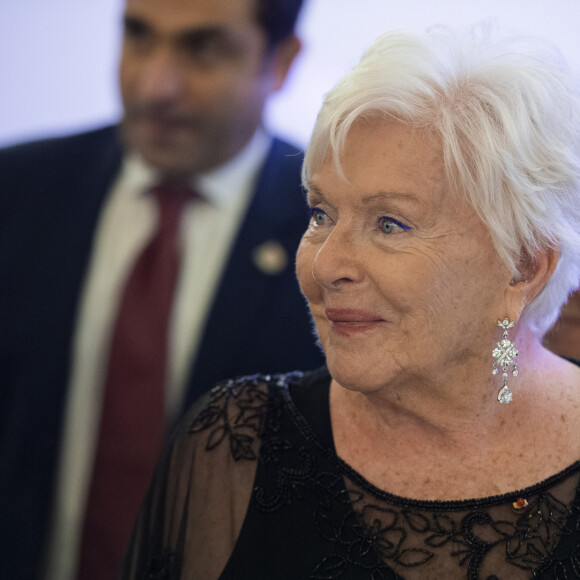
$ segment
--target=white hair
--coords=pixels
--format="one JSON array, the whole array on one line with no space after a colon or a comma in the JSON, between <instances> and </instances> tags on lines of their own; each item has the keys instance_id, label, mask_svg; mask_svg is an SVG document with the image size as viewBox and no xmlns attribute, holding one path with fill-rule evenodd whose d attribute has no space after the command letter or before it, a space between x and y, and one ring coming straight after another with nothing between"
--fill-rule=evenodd
<instances>
[{"instance_id":1,"label":"white hair","mask_svg":"<svg viewBox=\"0 0 580 580\"><path fill-rule=\"evenodd\" d=\"M446 177L452 190L470 202L489 231L497 253L517 279L525 275L525 268L536 253L551 249L559 251L559 259L555 272L538 296L525 308L521 318L536 335L541 336L555 323L563 303L580 282L580 94L578 80L557 50L545 40L502 34L490 24L481 24L467 31L452 31L447 28L435 27L422 34L395 31L380 36L365 53L359 63L326 95L307 150L303 171L303 183L331 155L341 175L340 160L350 128L357 120L380 117L395 119L415 128L428 129L440 138L443 150Z\"/></svg>"}]
</instances>

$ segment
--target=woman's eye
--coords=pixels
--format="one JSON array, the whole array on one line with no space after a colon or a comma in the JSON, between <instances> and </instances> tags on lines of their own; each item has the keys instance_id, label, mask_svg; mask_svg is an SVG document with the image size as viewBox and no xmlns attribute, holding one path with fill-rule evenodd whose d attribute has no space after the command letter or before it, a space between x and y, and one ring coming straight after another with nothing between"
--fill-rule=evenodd
<instances>
[{"instance_id":1,"label":"woman's eye","mask_svg":"<svg viewBox=\"0 0 580 580\"><path fill-rule=\"evenodd\" d=\"M317 226L325 225L328 218L327 214L319 208L313 207L311 209L310 207L311 223Z\"/></svg>"},{"instance_id":2,"label":"woman's eye","mask_svg":"<svg viewBox=\"0 0 580 580\"><path fill-rule=\"evenodd\" d=\"M382 233L389 234L397 233L403 231L411 229L410 227L405 225L398 221L393 218L387 217L380 217L378 220L378 225Z\"/></svg>"}]
</instances>

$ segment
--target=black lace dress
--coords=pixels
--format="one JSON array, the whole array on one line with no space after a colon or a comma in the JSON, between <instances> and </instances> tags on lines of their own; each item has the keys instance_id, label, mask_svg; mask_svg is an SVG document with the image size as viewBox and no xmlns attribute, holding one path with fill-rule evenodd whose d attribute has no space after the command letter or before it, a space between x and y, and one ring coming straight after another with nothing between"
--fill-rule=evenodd
<instances>
[{"instance_id":1,"label":"black lace dress","mask_svg":"<svg viewBox=\"0 0 580 580\"><path fill-rule=\"evenodd\" d=\"M514 493L482 499L446 502L410 500L378 490L336 456L332 439L328 399L330 378L325 368L313 373L251 377L217 386L191 410L161 462L138 521L121 577L127 579L269 580L296 579L514 580L536 578L559 580L580 578L580 462L541 483Z\"/></svg>"}]
</instances>

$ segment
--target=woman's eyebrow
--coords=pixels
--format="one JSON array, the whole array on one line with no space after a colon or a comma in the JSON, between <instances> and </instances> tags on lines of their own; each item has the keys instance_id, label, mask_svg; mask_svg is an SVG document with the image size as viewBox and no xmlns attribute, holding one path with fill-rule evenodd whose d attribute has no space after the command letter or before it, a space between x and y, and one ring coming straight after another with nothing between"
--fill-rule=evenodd
<instances>
[{"instance_id":1,"label":"woman's eyebrow","mask_svg":"<svg viewBox=\"0 0 580 580\"><path fill-rule=\"evenodd\" d=\"M362 199L362 204L370 204L376 202L376 201L389 200L389 201L396 200L415 203L421 205L425 204L422 200L412 193L396 191L382 191L372 194Z\"/></svg>"},{"instance_id":2,"label":"woman's eyebrow","mask_svg":"<svg viewBox=\"0 0 580 580\"><path fill-rule=\"evenodd\" d=\"M425 200L410 192L394 190L393 191L385 190L370 194L362 199L363 205L368 205L376 202L385 201L401 201L418 205L423 206L425 205ZM305 185L307 189L307 199L314 197L321 200L327 201L325 195L317 184L314 181L308 180Z\"/></svg>"},{"instance_id":3,"label":"woman's eyebrow","mask_svg":"<svg viewBox=\"0 0 580 580\"><path fill-rule=\"evenodd\" d=\"M307 192L307 197L309 198L313 196L316 196L317 198L326 199L324 195L320 189L317 185L310 181L306 184Z\"/></svg>"}]
</instances>

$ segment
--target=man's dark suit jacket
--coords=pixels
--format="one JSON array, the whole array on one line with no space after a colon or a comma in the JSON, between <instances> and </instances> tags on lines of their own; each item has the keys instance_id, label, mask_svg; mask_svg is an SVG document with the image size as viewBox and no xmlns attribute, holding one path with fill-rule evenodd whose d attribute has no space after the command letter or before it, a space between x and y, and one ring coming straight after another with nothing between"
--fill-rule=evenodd
<instances>
[{"instance_id":1,"label":"man's dark suit jacket","mask_svg":"<svg viewBox=\"0 0 580 580\"><path fill-rule=\"evenodd\" d=\"M0 522L0 576L12 579L34 579L39 572L49 517L71 359L71 344L83 280L86 273L100 210L121 165L122 151L116 128L111 127L80 135L20 145L0 151ZM186 406L220 379L243 374L314 368L322 363L322 356L315 345L305 303L298 289L294 271L294 254L308 220L300 184L301 152L279 140L275 140L263 169L250 208L233 247L188 384ZM276 275L265 274L254 265L253 250L271 239L283 245L289 256L288 268Z\"/></svg>"}]
</instances>

